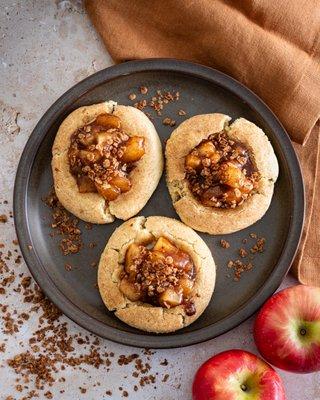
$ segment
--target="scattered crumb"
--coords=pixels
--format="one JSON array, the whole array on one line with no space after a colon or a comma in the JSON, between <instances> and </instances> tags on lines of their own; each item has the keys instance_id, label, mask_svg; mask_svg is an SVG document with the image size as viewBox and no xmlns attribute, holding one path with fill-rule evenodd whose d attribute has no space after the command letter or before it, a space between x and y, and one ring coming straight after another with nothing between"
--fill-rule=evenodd
<instances>
[{"instance_id":1,"label":"scattered crumb","mask_svg":"<svg viewBox=\"0 0 320 400\"><path fill-rule=\"evenodd\" d=\"M139 89L140 93L143 94L147 94L148 92L148 88L145 86L141 86Z\"/></svg>"},{"instance_id":2,"label":"scattered crumb","mask_svg":"<svg viewBox=\"0 0 320 400\"><path fill-rule=\"evenodd\" d=\"M223 239L221 239L220 242L220 246L225 249L231 248L230 247L230 243L227 241Z\"/></svg>"},{"instance_id":3,"label":"scattered crumb","mask_svg":"<svg viewBox=\"0 0 320 400\"><path fill-rule=\"evenodd\" d=\"M136 94L132 93L131 92L128 96L128 98L132 101L136 99Z\"/></svg>"},{"instance_id":4,"label":"scattered crumb","mask_svg":"<svg viewBox=\"0 0 320 400\"><path fill-rule=\"evenodd\" d=\"M6 223L8 221L8 217L4 214L1 214L0 217L0 223Z\"/></svg>"},{"instance_id":5,"label":"scattered crumb","mask_svg":"<svg viewBox=\"0 0 320 400\"><path fill-rule=\"evenodd\" d=\"M52 219L51 226L53 230L51 236L55 236L57 234L62 237L59 245L61 252L65 255L78 253L83 247L83 244L81 236L82 232L78 226L79 220L67 212L61 204L58 199L53 189L50 194L44 199L45 204L52 209Z\"/></svg>"},{"instance_id":6,"label":"scattered crumb","mask_svg":"<svg viewBox=\"0 0 320 400\"><path fill-rule=\"evenodd\" d=\"M71 271L73 268L71 264L65 263L65 268L67 271Z\"/></svg>"},{"instance_id":7,"label":"scattered crumb","mask_svg":"<svg viewBox=\"0 0 320 400\"><path fill-rule=\"evenodd\" d=\"M247 253L246 249L242 248L240 248L238 252L239 252L240 257L244 258L245 257L248 255L248 251Z\"/></svg>"},{"instance_id":8,"label":"scattered crumb","mask_svg":"<svg viewBox=\"0 0 320 400\"><path fill-rule=\"evenodd\" d=\"M168 378L169 378L169 374L165 374L162 380L162 382L167 382Z\"/></svg>"},{"instance_id":9,"label":"scattered crumb","mask_svg":"<svg viewBox=\"0 0 320 400\"><path fill-rule=\"evenodd\" d=\"M176 121L168 117L164 118L162 122L164 124L162 125L170 126L172 127L176 125Z\"/></svg>"}]
</instances>

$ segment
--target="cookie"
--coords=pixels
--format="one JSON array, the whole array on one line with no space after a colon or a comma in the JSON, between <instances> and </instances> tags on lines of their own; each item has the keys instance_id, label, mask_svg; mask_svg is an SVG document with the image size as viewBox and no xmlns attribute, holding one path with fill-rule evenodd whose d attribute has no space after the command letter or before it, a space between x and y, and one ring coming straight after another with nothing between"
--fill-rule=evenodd
<instances>
[{"instance_id":1,"label":"cookie","mask_svg":"<svg viewBox=\"0 0 320 400\"><path fill-rule=\"evenodd\" d=\"M62 123L57 133L52 150L52 167L55 191L59 200L66 209L84 221L100 224L109 223L116 218L126 220L137 214L145 205L157 186L163 171L163 160L161 144L154 126L144 113L134 107L119 105L112 101L77 108Z\"/></svg>"},{"instance_id":2,"label":"cookie","mask_svg":"<svg viewBox=\"0 0 320 400\"><path fill-rule=\"evenodd\" d=\"M105 248L100 260L98 272L98 285L101 296L108 310L113 311L118 318L129 325L145 331L159 333L173 332L192 323L203 313L211 299L215 284L215 264L209 249L202 239L189 227L174 219L158 216L151 217L135 217L124 223L114 231Z\"/></svg>"},{"instance_id":3,"label":"cookie","mask_svg":"<svg viewBox=\"0 0 320 400\"><path fill-rule=\"evenodd\" d=\"M230 117L226 115L215 113L195 116L185 121L173 131L166 145L166 173L167 185L176 211L184 223L196 230L213 234L227 234L246 228L262 218L269 208L278 174L278 162L271 144L264 132L253 123L243 118L239 118L229 125Z\"/></svg>"}]
</instances>

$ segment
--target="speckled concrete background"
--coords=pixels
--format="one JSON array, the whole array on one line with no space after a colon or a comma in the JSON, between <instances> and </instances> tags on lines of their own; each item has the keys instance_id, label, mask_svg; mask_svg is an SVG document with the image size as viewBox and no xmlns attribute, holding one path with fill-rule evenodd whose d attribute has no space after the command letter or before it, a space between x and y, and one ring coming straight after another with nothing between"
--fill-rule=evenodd
<instances>
[{"instance_id":1,"label":"speckled concrete background","mask_svg":"<svg viewBox=\"0 0 320 400\"><path fill-rule=\"evenodd\" d=\"M0 3L0 55L1 59L0 73L0 214L8 215L12 209L12 195L15 172L21 152L34 126L46 109L66 90L85 77L112 64L111 60L85 14L80 1L2 1ZM149 360L142 350L129 348L104 340L100 340L100 348L102 352L115 352L115 357L107 373L107 365L101 365L99 369L89 366L75 370L69 366L62 372L67 382L59 381L60 371L56 375L56 381L50 389L55 399L108 399L106 391L111 390L113 399L123 399L123 390L128 391L130 399L156 399L160 400L191 399L190 391L192 379L196 368L211 355L230 348L241 348L256 352L252 337L252 318L231 332L206 343L182 349L155 352ZM0 353L0 399L24 399L33 387L34 377L30 375L30 383L20 393L16 388L18 375L7 365L7 360L29 349L29 340L39 321L39 312L33 312L16 334L10 335L5 333L3 314L0 314L0 346L4 344L5 351ZM320 373L300 376L279 371L285 382L288 400L320 400ZM151 372L156 378L155 384L147 385L136 392L132 389L139 379L132 376L133 365L119 367L117 360L119 355L138 353L144 362L150 362ZM0 305L6 305L12 313L28 312L29 308L20 294L14 292L14 282L7 287L6 294L0 296ZM8 224L0 224L0 242L5 243L5 250L16 248L12 242L15 238L13 220L9 218ZM66 322L70 336L79 334L88 335L85 331L62 315L57 323ZM17 274L30 275L23 261L20 265L11 260L7 262L9 270L15 270ZM74 341L74 355L83 354L83 347ZM293 278L286 278L283 287L294 284ZM39 399L45 399L46 389L39 392ZM159 365L164 359L168 359L168 366ZM166 382L161 382L167 372L170 376ZM85 388L87 392L81 393L79 387ZM90 335L90 340L94 341L94 337Z\"/></svg>"}]
</instances>

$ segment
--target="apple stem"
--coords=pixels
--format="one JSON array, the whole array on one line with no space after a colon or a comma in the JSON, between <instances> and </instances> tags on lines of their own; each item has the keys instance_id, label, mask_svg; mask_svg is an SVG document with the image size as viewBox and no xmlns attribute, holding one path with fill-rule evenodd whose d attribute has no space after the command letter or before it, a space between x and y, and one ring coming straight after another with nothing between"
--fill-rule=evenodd
<instances>
[{"instance_id":1,"label":"apple stem","mask_svg":"<svg viewBox=\"0 0 320 400\"><path fill-rule=\"evenodd\" d=\"M307 331L306 333L306 329L302 328L300 331L300 333L302 336L306 335Z\"/></svg>"},{"instance_id":2,"label":"apple stem","mask_svg":"<svg viewBox=\"0 0 320 400\"><path fill-rule=\"evenodd\" d=\"M240 389L241 387L241 390L245 392L247 390L247 386L245 384L241 384Z\"/></svg>"}]
</instances>

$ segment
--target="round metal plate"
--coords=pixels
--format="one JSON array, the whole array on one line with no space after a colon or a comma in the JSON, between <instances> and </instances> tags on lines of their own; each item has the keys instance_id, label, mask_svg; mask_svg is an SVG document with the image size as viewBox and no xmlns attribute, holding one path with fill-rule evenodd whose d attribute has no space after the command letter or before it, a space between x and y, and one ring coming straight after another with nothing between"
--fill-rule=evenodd
<instances>
[{"instance_id":1,"label":"round metal plate","mask_svg":"<svg viewBox=\"0 0 320 400\"><path fill-rule=\"evenodd\" d=\"M251 91L225 74L197 64L169 59L157 59L130 62L108 68L89 77L73 87L55 102L37 124L22 154L16 177L14 197L14 209L16 229L22 252L30 271L47 296L69 317L83 327L105 338L128 345L156 348L163 348L184 346L207 340L231 329L254 313L277 288L290 267L300 239L304 215L304 192L300 167L289 138L284 129L270 109ZM50 238L50 211L41 199L48 194L52 185L51 163L51 147L59 125L70 112L79 107L112 99L121 104L132 104L127 95L132 92L139 93L138 88L142 85L147 86L150 95L159 89L180 92L180 101L168 104L162 117L155 117L154 122L162 141L163 145L173 129L162 124L162 119L168 115L179 123L186 118L198 114L220 112L230 115L233 119L242 116L255 123L263 129L271 140L279 161L280 172L271 206L263 219L247 229L224 237L233 245L227 251L219 246L220 236L201 235L211 249L217 265L217 282L213 298L203 315L193 324L170 335L148 334L130 327L120 321L104 307L96 287L96 270L89 266L92 261L97 261L109 237L117 226L122 222L118 220L109 225L93 226L92 230L82 229L85 243L96 242L97 246L93 250L87 246L78 254L63 257L58 248L58 237ZM239 282L234 281L227 267L228 259L237 258L236 249L242 245L242 239L249 236L250 231L266 238L266 251L255 257L253 269L243 275ZM163 176L160 185L139 215L162 215L177 218ZM187 117L178 116L179 108L187 111ZM65 262L74 265L73 271L66 271Z\"/></svg>"}]
</instances>

